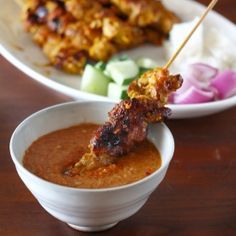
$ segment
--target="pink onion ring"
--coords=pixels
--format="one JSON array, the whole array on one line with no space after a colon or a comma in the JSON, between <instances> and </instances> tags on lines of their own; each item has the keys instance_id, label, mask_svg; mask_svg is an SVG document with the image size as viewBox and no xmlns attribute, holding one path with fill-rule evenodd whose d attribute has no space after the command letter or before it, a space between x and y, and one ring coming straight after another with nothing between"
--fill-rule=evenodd
<instances>
[{"instance_id":1,"label":"pink onion ring","mask_svg":"<svg viewBox=\"0 0 236 236\"><path fill-rule=\"evenodd\" d=\"M236 72L235 72L231 70L227 70L221 73L220 73L213 79L212 80L210 85L218 91L219 100L220 99L222 99L227 98L235 94L236 94Z\"/></svg>"},{"instance_id":2,"label":"pink onion ring","mask_svg":"<svg viewBox=\"0 0 236 236\"><path fill-rule=\"evenodd\" d=\"M235 94L236 94L236 72L231 70L227 70L223 72L220 72L215 68L206 64L200 63L196 63L188 66L183 73L184 81L182 87L176 92L171 96L170 102L177 104L192 104L208 102L216 100L221 99L227 98Z\"/></svg>"},{"instance_id":3,"label":"pink onion ring","mask_svg":"<svg viewBox=\"0 0 236 236\"><path fill-rule=\"evenodd\" d=\"M177 104L193 104L200 103L209 102L213 100L214 100L215 94L213 91L204 91L192 86L193 87L191 87L183 93L181 94L176 94L174 97L174 103Z\"/></svg>"}]
</instances>

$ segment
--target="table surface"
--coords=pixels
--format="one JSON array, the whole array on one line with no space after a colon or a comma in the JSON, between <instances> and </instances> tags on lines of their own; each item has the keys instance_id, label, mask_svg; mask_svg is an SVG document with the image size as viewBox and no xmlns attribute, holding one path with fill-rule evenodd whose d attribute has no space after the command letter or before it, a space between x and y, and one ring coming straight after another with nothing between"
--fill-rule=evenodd
<instances>
[{"instance_id":1,"label":"table surface","mask_svg":"<svg viewBox=\"0 0 236 236\"><path fill-rule=\"evenodd\" d=\"M113 228L107 231L99 233L99 235L229 235L236 235L236 124L236 107L218 114L202 118L185 120L171 120L167 122L176 140L176 148L174 157L166 177L159 187L152 195L144 207L136 214L128 219L121 222ZM26 117L36 111L51 105L68 101L72 99L49 89L32 80L2 58L0 58L0 151L1 155L0 164L0 234L5 236L50 235L86 235L88 234L76 231L46 213L27 189L18 177L14 166L11 160L8 147L11 134L17 125ZM218 3L216 10L236 23L235 0L225 0ZM206 4L210 1L201 0L201 2Z\"/></svg>"}]
</instances>

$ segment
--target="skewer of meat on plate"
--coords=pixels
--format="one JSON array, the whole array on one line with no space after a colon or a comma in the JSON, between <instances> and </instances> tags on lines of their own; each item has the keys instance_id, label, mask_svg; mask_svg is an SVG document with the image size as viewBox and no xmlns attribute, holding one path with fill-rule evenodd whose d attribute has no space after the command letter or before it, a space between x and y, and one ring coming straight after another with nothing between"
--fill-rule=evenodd
<instances>
[{"instance_id":1,"label":"skewer of meat on plate","mask_svg":"<svg viewBox=\"0 0 236 236\"><path fill-rule=\"evenodd\" d=\"M122 50L136 47L145 43L151 43L160 46L169 33L174 23L180 22L179 18L172 12L165 8L161 1L151 0L145 0L131 1L124 0L120 1L110 0L22 0L14 0L22 7L22 15L24 26L26 31L31 33L33 40L37 43L49 60L51 64L60 69L70 73L82 73L85 65L89 61L107 61L114 54Z\"/></svg>"}]
</instances>

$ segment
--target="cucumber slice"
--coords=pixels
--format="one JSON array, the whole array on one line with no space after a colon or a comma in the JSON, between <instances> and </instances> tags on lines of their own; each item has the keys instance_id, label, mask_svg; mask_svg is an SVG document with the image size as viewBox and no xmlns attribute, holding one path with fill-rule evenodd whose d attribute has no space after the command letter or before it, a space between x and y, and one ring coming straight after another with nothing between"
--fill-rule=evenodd
<instances>
[{"instance_id":1,"label":"cucumber slice","mask_svg":"<svg viewBox=\"0 0 236 236\"><path fill-rule=\"evenodd\" d=\"M110 64L122 61L126 61L131 59L126 55L121 55L119 56L115 56L110 59L107 63L107 65ZM111 77L111 76L110 72L105 69L104 69L103 73L107 76L110 77Z\"/></svg>"},{"instance_id":2,"label":"cucumber slice","mask_svg":"<svg viewBox=\"0 0 236 236\"><path fill-rule=\"evenodd\" d=\"M111 76L109 72L105 69L103 72L104 75L111 78Z\"/></svg>"},{"instance_id":3,"label":"cucumber slice","mask_svg":"<svg viewBox=\"0 0 236 236\"><path fill-rule=\"evenodd\" d=\"M158 66L158 63L152 59L148 58L142 58L138 59L136 63L137 63L137 65L141 68L148 69L152 69Z\"/></svg>"},{"instance_id":4,"label":"cucumber slice","mask_svg":"<svg viewBox=\"0 0 236 236\"><path fill-rule=\"evenodd\" d=\"M100 61L95 64L95 68L98 69L103 72L104 71L106 67L106 63L105 63L101 61Z\"/></svg>"},{"instance_id":5,"label":"cucumber slice","mask_svg":"<svg viewBox=\"0 0 236 236\"><path fill-rule=\"evenodd\" d=\"M91 65L87 64L85 68L84 73L82 77L81 86L81 90L87 92L105 96L107 95L108 85L110 81L110 79L104 75L101 71Z\"/></svg>"},{"instance_id":6,"label":"cucumber slice","mask_svg":"<svg viewBox=\"0 0 236 236\"><path fill-rule=\"evenodd\" d=\"M137 77L139 73L139 69L135 62L132 60L125 60L127 61L122 61L114 62L107 64L106 69L106 74L110 76L117 84L121 86L123 85L127 85L131 82Z\"/></svg>"},{"instance_id":7,"label":"cucumber slice","mask_svg":"<svg viewBox=\"0 0 236 236\"><path fill-rule=\"evenodd\" d=\"M128 86L129 85L125 86L120 86L115 83L111 82L110 84L109 82L108 89L108 97L112 99L124 99L128 98L127 92Z\"/></svg>"},{"instance_id":8,"label":"cucumber slice","mask_svg":"<svg viewBox=\"0 0 236 236\"><path fill-rule=\"evenodd\" d=\"M130 60L130 59L128 55L122 54L124 55L120 55L112 57L108 62L109 63L120 61L123 61Z\"/></svg>"}]
</instances>

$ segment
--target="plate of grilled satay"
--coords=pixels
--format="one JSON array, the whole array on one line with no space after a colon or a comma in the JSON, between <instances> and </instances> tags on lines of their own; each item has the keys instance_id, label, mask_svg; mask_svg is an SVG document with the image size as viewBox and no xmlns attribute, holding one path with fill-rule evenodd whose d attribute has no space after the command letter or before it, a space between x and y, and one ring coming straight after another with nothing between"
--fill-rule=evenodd
<instances>
[{"instance_id":1,"label":"plate of grilled satay","mask_svg":"<svg viewBox=\"0 0 236 236\"><path fill-rule=\"evenodd\" d=\"M129 85L151 70L164 66L178 48L180 43L197 22L205 7L197 2L185 0L165 0L161 1L151 0L128 1L124 0L73 0L61 1L49 0L45 1L35 0L4 1L4 8L0 9L0 53L14 65L35 80L53 89L77 99L92 100L108 100L117 101L127 98ZM172 118L186 118L203 116L212 114L236 105L236 43L236 29L235 25L212 10L194 33L188 42L168 68L171 73L180 73L183 78L182 87L169 96L168 106L172 109Z\"/></svg>"}]
</instances>

